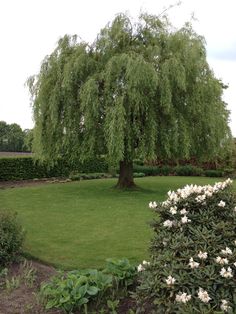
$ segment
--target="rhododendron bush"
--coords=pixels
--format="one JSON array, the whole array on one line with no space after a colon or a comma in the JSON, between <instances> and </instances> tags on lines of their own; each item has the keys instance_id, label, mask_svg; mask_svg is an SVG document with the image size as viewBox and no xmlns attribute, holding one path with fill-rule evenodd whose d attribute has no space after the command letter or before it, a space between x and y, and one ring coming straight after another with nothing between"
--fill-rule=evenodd
<instances>
[{"instance_id":1,"label":"rhododendron bush","mask_svg":"<svg viewBox=\"0 0 236 314\"><path fill-rule=\"evenodd\" d=\"M228 179L226 181L217 183L213 186L209 185L204 186L188 185L176 191L169 191L167 199L163 203L150 202L148 206L156 211L157 217L153 223L154 235L151 247L151 257L150 264L145 265L140 272L140 282L137 292L139 303L139 311L151 304L150 313L194 313L236 313L236 200L231 188L232 180Z\"/></svg>"}]
</instances>

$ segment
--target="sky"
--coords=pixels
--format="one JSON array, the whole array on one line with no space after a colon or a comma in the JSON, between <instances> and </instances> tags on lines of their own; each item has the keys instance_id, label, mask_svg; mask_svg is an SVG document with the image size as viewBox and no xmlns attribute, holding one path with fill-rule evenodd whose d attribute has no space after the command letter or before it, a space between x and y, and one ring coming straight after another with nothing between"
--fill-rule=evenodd
<instances>
[{"instance_id":1,"label":"sky","mask_svg":"<svg viewBox=\"0 0 236 314\"><path fill-rule=\"evenodd\" d=\"M25 83L28 77L39 72L41 63L45 56L53 52L59 38L67 34L77 34L85 41L90 42L94 41L99 31L120 12L128 13L134 20L142 12L158 15L164 10L178 1L166 0L86 0L1 0L0 5L0 39L1 43L0 56L0 119L8 123L17 123L24 129L33 127L32 110L30 103L30 97ZM230 119L230 127L235 138L236 136L236 33L236 21L235 17L236 7L236 0L183 0L181 4L169 10L168 14L173 25L180 28L186 21L190 21L192 15L194 14L193 26L197 33L204 36L206 40L207 56L208 62L217 77L230 86L224 93L224 101L228 104L228 108L231 112Z\"/></svg>"}]
</instances>

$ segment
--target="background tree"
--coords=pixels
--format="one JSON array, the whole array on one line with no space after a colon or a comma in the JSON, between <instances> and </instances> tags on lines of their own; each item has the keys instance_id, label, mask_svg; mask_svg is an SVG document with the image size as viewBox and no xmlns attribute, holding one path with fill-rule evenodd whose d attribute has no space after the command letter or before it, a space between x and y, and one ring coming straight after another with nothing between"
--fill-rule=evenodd
<instances>
[{"instance_id":1,"label":"background tree","mask_svg":"<svg viewBox=\"0 0 236 314\"><path fill-rule=\"evenodd\" d=\"M24 134L21 128L18 124L14 123L12 124L8 124L4 121L0 121L0 151L19 152L23 151L24 135Z\"/></svg>"},{"instance_id":2,"label":"background tree","mask_svg":"<svg viewBox=\"0 0 236 314\"><path fill-rule=\"evenodd\" d=\"M8 143L7 135L8 133L8 126L6 122L4 121L0 121L0 151L5 151Z\"/></svg>"},{"instance_id":3,"label":"background tree","mask_svg":"<svg viewBox=\"0 0 236 314\"><path fill-rule=\"evenodd\" d=\"M79 156L81 160L97 155L105 155L111 164L120 164L119 187L130 187L134 185L133 179L132 162L135 157L143 158L149 160L156 158L183 159L191 157L204 158L211 158L220 153L231 138L230 130L227 123L229 114L221 97L224 86L214 75L207 63L204 39L195 33L189 23L179 30L174 29L167 20L146 14L141 15L137 23L132 23L126 15L120 14L101 31L92 45L77 41L77 37L66 36L60 40L55 51L44 59L39 74L30 78L28 84L32 95L35 123L34 149L39 158L53 160L64 155L72 159Z\"/></svg>"}]
</instances>

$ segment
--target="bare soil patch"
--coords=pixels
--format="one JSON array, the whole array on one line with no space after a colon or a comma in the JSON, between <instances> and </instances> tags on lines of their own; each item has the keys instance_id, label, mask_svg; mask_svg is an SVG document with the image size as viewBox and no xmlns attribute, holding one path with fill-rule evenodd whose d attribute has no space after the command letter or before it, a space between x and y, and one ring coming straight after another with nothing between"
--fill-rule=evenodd
<instances>
[{"instance_id":1,"label":"bare soil patch","mask_svg":"<svg viewBox=\"0 0 236 314\"><path fill-rule=\"evenodd\" d=\"M47 313L54 314L61 314L62 312L57 310L51 311L45 311L42 306L39 302L38 297L38 293L40 285L51 277L56 274L56 270L52 267L44 265L34 261L29 262L30 268L35 271L35 279L32 286L27 278L27 274L23 274L22 263L13 265L8 268L8 273L7 278L11 284L14 277L15 281L19 280L19 284L15 287L12 286L7 288L2 279L1 282L2 284L0 290L0 314L30 314L34 313L41 314Z\"/></svg>"}]
</instances>

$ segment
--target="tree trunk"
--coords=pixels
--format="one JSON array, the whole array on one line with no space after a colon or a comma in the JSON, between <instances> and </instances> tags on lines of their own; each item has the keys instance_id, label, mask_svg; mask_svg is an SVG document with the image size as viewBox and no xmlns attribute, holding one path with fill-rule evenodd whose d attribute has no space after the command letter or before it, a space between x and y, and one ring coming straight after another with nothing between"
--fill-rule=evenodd
<instances>
[{"instance_id":1,"label":"tree trunk","mask_svg":"<svg viewBox=\"0 0 236 314\"><path fill-rule=\"evenodd\" d=\"M120 161L120 167L119 178L116 187L119 188L123 189L124 188L132 188L136 186L133 179L133 165L132 161L128 161L124 160L125 161Z\"/></svg>"}]
</instances>

